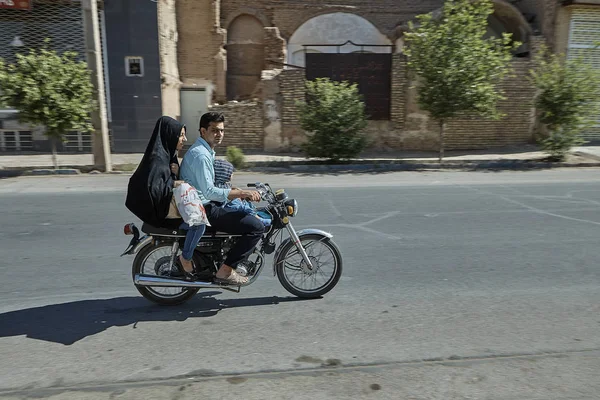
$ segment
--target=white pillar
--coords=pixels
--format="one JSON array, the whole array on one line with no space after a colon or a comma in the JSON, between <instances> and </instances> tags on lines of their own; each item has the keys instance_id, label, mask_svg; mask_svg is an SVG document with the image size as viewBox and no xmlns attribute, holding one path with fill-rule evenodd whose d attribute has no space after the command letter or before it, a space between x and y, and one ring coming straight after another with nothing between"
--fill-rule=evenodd
<instances>
[{"instance_id":1,"label":"white pillar","mask_svg":"<svg viewBox=\"0 0 600 400\"><path fill-rule=\"evenodd\" d=\"M86 52L88 68L92 71L92 81L97 95L98 109L92 113L92 123L95 131L92 135L92 146L95 165L102 168L107 172L112 171L112 165L109 140L107 115L104 82L103 77L102 52L100 44L100 31L98 17L97 0L82 0L82 10Z\"/></svg>"}]
</instances>

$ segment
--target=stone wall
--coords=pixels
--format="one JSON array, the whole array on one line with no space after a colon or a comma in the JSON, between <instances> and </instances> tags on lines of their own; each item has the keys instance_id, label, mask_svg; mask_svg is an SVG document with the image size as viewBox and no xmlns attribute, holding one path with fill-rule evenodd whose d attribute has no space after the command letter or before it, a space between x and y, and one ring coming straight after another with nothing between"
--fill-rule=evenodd
<instances>
[{"instance_id":1,"label":"stone wall","mask_svg":"<svg viewBox=\"0 0 600 400\"><path fill-rule=\"evenodd\" d=\"M219 148L224 151L228 146L236 146L244 150L263 150L264 144L263 108L261 103L255 102L246 102L238 103L233 101L223 105L216 105L209 107L209 111L222 112L225 116L225 135L222 143Z\"/></svg>"}]
</instances>

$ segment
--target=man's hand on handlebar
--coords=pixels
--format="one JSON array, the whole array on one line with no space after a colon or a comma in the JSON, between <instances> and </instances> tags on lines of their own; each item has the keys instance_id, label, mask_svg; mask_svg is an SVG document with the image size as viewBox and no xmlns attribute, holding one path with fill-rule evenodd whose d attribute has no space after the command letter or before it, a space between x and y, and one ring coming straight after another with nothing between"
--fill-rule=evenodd
<instances>
[{"instance_id":1,"label":"man's hand on handlebar","mask_svg":"<svg viewBox=\"0 0 600 400\"><path fill-rule=\"evenodd\" d=\"M261 196L259 192L255 190L233 189L232 189L228 197L231 200L237 198L246 199L250 201L258 202L261 201Z\"/></svg>"},{"instance_id":2,"label":"man's hand on handlebar","mask_svg":"<svg viewBox=\"0 0 600 400\"><path fill-rule=\"evenodd\" d=\"M260 202L261 198L261 196L259 192L255 190L243 190L244 194L245 194L243 198L244 198L250 201L256 202Z\"/></svg>"}]
</instances>

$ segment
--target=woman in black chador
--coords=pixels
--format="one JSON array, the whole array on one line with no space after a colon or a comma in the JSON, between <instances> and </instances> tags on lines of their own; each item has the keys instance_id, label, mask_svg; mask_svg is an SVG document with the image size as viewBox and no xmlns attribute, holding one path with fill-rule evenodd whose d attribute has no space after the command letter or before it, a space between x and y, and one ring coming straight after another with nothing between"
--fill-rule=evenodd
<instances>
[{"instance_id":1,"label":"woman in black chador","mask_svg":"<svg viewBox=\"0 0 600 400\"><path fill-rule=\"evenodd\" d=\"M168 116L162 116L157 122L143 157L135 172L129 180L127 196L125 204L128 209L144 222L153 226L175 228L179 225L188 231L180 259L187 279L193 278L194 266L191 260L194 250L205 230L205 225L198 225L190 227L179 219L171 219L167 218L173 194L173 189L183 182L178 180L179 169L178 152L187 140L185 125Z\"/></svg>"}]
</instances>

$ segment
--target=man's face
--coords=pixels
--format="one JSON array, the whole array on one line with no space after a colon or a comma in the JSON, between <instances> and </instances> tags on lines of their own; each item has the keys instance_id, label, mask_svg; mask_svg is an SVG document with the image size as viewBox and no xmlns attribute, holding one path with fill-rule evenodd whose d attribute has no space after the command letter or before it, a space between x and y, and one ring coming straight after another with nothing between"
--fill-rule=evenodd
<instances>
[{"instance_id":1,"label":"man's face","mask_svg":"<svg viewBox=\"0 0 600 400\"><path fill-rule=\"evenodd\" d=\"M199 129L204 140L208 143L211 148L214 148L222 142L224 134L224 122L211 122L208 129L203 128Z\"/></svg>"}]
</instances>

